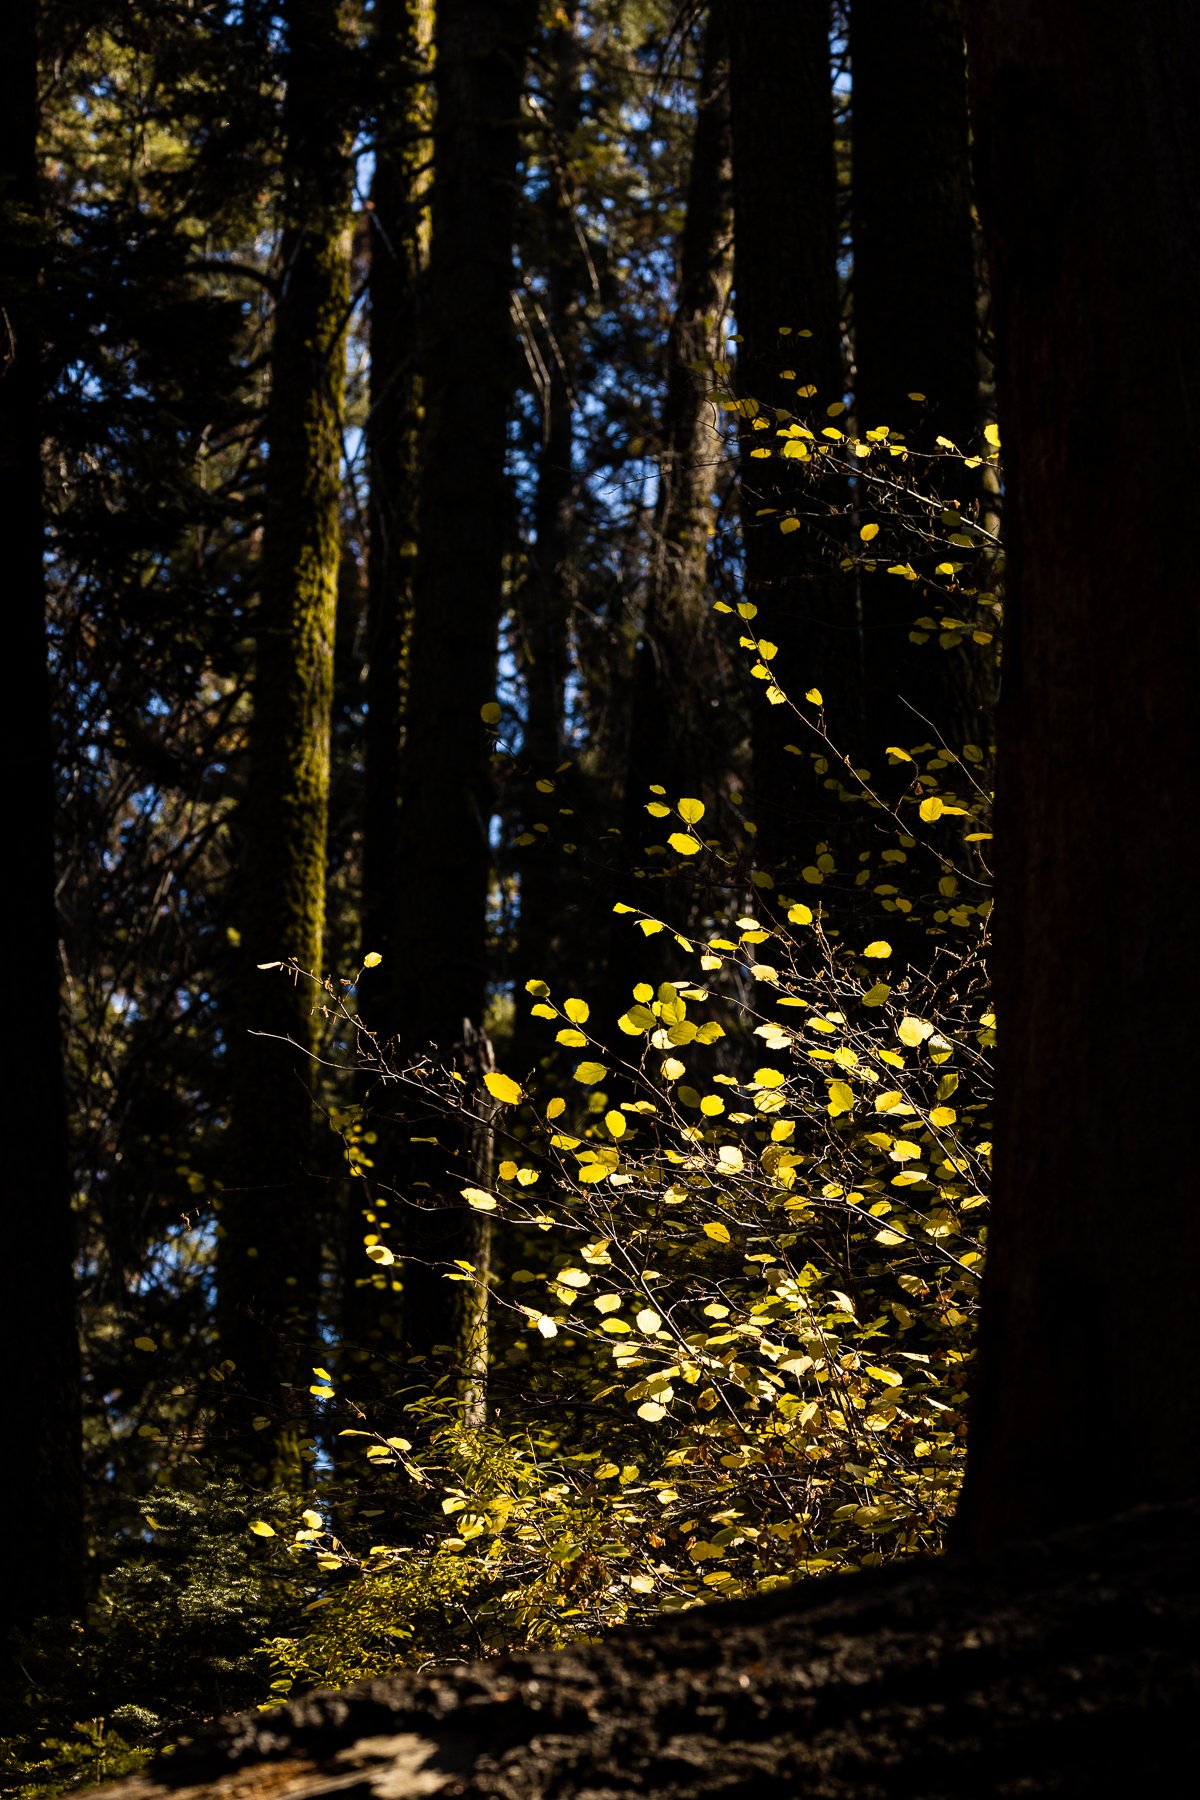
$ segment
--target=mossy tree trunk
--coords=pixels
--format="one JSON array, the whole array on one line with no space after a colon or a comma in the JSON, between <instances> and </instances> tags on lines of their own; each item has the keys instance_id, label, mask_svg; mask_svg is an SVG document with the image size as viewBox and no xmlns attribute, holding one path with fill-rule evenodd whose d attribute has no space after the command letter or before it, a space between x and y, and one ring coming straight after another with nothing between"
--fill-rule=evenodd
<instances>
[{"instance_id":1,"label":"mossy tree trunk","mask_svg":"<svg viewBox=\"0 0 1200 1800\"><path fill-rule=\"evenodd\" d=\"M9 819L21 864L10 889L10 942L19 970L19 1010L9 1088L15 1126L8 1155L8 1191L1 1267L4 1323L14 1367L6 1402L6 1440L13 1456L3 1484L3 1541L9 1546L0 1627L28 1626L36 1616L78 1614L83 1600L83 1513L79 1371L73 1261L74 1248L59 991L59 951L55 891L55 805L47 649L41 432L40 278L45 242L39 199L36 0L13 0L0 15L0 477L9 524L5 534L10 678L22 712L20 741L10 746Z\"/></svg>"},{"instance_id":2,"label":"mossy tree trunk","mask_svg":"<svg viewBox=\"0 0 1200 1800\"><path fill-rule=\"evenodd\" d=\"M746 598L758 608L751 632L778 647L770 667L780 687L797 702L814 684L824 693L831 732L839 748L851 749L861 723L861 671L857 614L851 588L838 571L837 496L780 455L776 426L793 419L819 433L829 408L844 399L837 261L837 215L828 0L762 0L753 7L726 0L730 56L735 228L734 312L740 339L737 382L743 399L741 488ZM766 682L756 682L752 697L755 810L761 856L769 867L802 852L808 861L814 837L828 831L829 799L811 773L810 740L788 706L766 703ZM785 535L779 527L789 513L800 519L800 529ZM806 753L798 757L784 748L791 741ZM769 459L751 456L765 447L775 452Z\"/></svg>"},{"instance_id":3,"label":"mossy tree trunk","mask_svg":"<svg viewBox=\"0 0 1200 1800\"><path fill-rule=\"evenodd\" d=\"M1194 1272L1200 1261L1194 1154L1194 969L1200 929L1194 868L1200 752L1195 700L1200 543L1190 526L1200 439L1200 340L1194 317L1200 274L1199 14L1183 1L967 0L977 181L992 280L1008 529L1008 606L998 745L996 1008L999 1030L995 1181L975 1404L958 1536L973 1547L1200 1491L1200 1388L1194 1376Z\"/></svg>"},{"instance_id":4,"label":"mossy tree trunk","mask_svg":"<svg viewBox=\"0 0 1200 1800\"><path fill-rule=\"evenodd\" d=\"M853 0L849 17L853 89L853 301L858 431L885 425L920 452L934 452L939 434L965 450L974 447L980 428L980 348L961 0ZM865 577L862 593L866 739L860 751L875 774L888 744L915 745L942 731L953 749L978 739L989 682L978 657L910 642L913 620L929 606L909 584L883 576ZM979 485L959 464L940 461L923 481L923 491L937 491L949 507L978 503Z\"/></svg>"},{"instance_id":5,"label":"mossy tree trunk","mask_svg":"<svg viewBox=\"0 0 1200 1800\"><path fill-rule=\"evenodd\" d=\"M487 1056L481 1037L487 993L487 918L492 798L490 741L479 711L493 694L510 506L505 432L516 374L510 315L520 104L526 58L536 22L535 0L442 0L437 9L435 154L431 242L421 361L424 405L419 504L419 550L414 589L396 898L396 940L409 969L402 1002L405 1056L426 1054L465 1064L469 1105L460 1117L434 1126L439 1144L410 1146L398 1184L409 1203L403 1217L405 1341L411 1355L445 1371L468 1403L468 1417L480 1417L479 1369L486 1336L487 1221L459 1199L460 1188L480 1178L479 1151L489 1132L477 1123L478 1078ZM478 1279L448 1283L443 1275L459 1260L473 1265ZM414 1121L414 1135L430 1135L430 1124Z\"/></svg>"},{"instance_id":6,"label":"mossy tree trunk","mask_svg":"<svg viewBox=\"0 0 1200 1800\"><path fill-rule=\"evenodd\" d=\"M320 1040L312 988L255 969L260 963L290 956L304 969L321 971L323 949L333 653L339 556L339 511L349 252L348 7L344 0L290 0L284 15L287 34L283 214L267 425L268 449L249 781L241 816L240 979L232 1043L229 1175L222 1200L218 1319L222 1353L235 1363L225 1415L231 1454L255 1469L290 1477L307 1421L317 1313L320 1254L310 1066L287 1042L311 1054Z\"/></svg>"}]
</instances>

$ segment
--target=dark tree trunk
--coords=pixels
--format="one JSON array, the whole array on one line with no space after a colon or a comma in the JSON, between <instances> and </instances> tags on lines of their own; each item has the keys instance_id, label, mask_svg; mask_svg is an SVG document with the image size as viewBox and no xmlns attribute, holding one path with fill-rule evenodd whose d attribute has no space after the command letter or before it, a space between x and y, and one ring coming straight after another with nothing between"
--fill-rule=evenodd
<instances>
[{"instance_id":1,"label":"dark tree trunk","mask_svg":"<svg viewBox=\"0 0 1200 1800\"><path fill-rule=\"evenodd\" d=\"M73 1265L74 1248L59 994L55 867L55 806L45 610L41 441L40 273L45 246L38 182L37 7L33 0L12 0L0 19L0 480L9 524L4 538L9 603L10 681L22 714L21 739L10 743L9 819L20 872L10 884L11 941L19 966L19 1022L9 1080L13 1120L6 1178L9 1195L0 1263L5 1330L17 1365L6 1402L6 1438L12 1454L9 1474L1 1484L4 1540L10 1547L0 1619L0 1635L41 1615L66 1615L82 1611L83 1551L79 1368Z\"/></svg>"},{"instance_id":2,"label":"dark tree trunk","mask_svg":"<svg viewBox=\"0 0 1200 1800\"><path fill-rule=\"evenodd\" d=\"M362 995L365 1022L387 1044L400 1029L405 963L397 933L396 895L399 863L400 779L406 670L417 540L419 403L418 350L430 109L427 63L431 46L431 0L383 0L376 10L373 48L379 86L376 161L370 215L370 370L368 542L368 643L363 866L363 948L384 958ZM386 1093L371 1122L376 1134L375 1173L366 1222L362 1194L355 1188L346 1197L341 1320L343 1341L357 1352L370 1340L398 1335L393 1273L373 1266L364 1253L364 1231L377 1230L391 1203L387 1192L396 1145ZM367 1398L361 1369L357 1397Z\"/></svg>"},{"instance_id":3,"label":"dark tree trunk","mask_svg":"<svg viewBox=\"0 0 1200 1800\"><path fill-rule=\"evenodd\" d=\"M231 1454L259 1469L292 1473L308 1413L320 1260L310 1068L281 1039L315 1051L319 1028L312 988L256 971L256 964L287 956L320 973L323 951L333 655L339 556L339 504L348 290L349 172L346 96L347 10L343 0L292 0L286 11L287 40L283 225L267 426L269 444L249 780L242 816L241 972L232 1060L230 1173L223 1199L219 1268L219 1323L222 1352L236 1364L226 1413Z\"/></svg>"},{"instance_id":4,"label":"dark tree trunk","mask_svg":"<svg viewBox=\"0 0 1200 1800\"><path fill-rule=\"evenodd\" d=\"M637 655L625 827L644 832L646 788L651 781L665 786L672 802L683 792L713 802L726 764L716 753L721 731L712 717L718 659L708 583L708 550L723 442L708 391L714 383L710 368L720 352L719 331L728 296L733 224L728 60L722 14L710 19L703 56L675 307L667 349L667 384L662 421L662 444L643 636Z\"/></svg>"},{"instance_id":5,"label":"dark tree trunk","mask_svg":"<svg viewBox=\"0 0 1200 1800\"><path fill-rule=\"evenodd\" d=\"M377 988L397 985L393 957L405 652L410 621L417 532L418 340L422 250L423 164L429 153L426 61L430 50L429 0L382 0L375 13L373 54L381 70L376 159L370 214L370 364L368 562L368 643L363 902L365 944L385 955Z\"/></svg>"},{"instance_id":6,"label":"dark tree trunk","mask_svg":"<svg viewBox=\"0 0 1200 1800\"><path fill-rule=\"evenodd\" d=\"M775 429L781 412L819 432L829 406L843 399L837 266L836 198L828 0L761 0L754 7L726 0L730 53L735 225L735 318L741 338L737 374L743 403L756 416L743 418L741 483L746 596L759 610L750 630L779 648L771 666L780 686L796 702L815 684L824 694L835 742L849 750L860 723L858 621L850 587L837 571L838 535L828 483L811 484L796 463L782 459ZM755 808L762 859L770 864L811 847L813 834L827 829L825 794L811 776L804 729L787 706L767 704L764 683L755 683L753 737ZM803 528L785 536L780 522L795 511ZM768 459L751 459L752 450L772 449ZM784 748L791 741L807 753L796 757Z\"/></svg>"},{"instance_id":7,"label":"dark tree trunk","mask_svg":"<svg viewBox=\"0 0 1200 1800\"><path fill-rule=\"evenodd\" d=\"M961 0L853 0L849 19L853 86L853 280L856 407L860 432L884 424L921 452L933 452L938 434L964 449L973 448L980 428L980 355ZM914 618L928 607L907 582L887 579L881 572L863 583L866 740L861 749L873 772L879 768L885 745L926 742L932 733L920 714L956 748L979 738L980 682L968 653L943 651L934 639L919 647L909 640ZM961 464L942 461L921 484L956 505L979 498Z\"/></svg>"},{"instance_id":8,"label":"dark tree trunk","mask_svg":"<svg viewBox=\"0 0 1200 1800\"><path fill-rule=\"evenodd\" d=\"M674 313L669 337L656 502L644 618L635 664L629 747L621 823L620 900L641 903L686 928L688 905L637 895L631 875L649 837L663 838L644 810L650 783L664 787L671 805L684 795L703 800L711 820L730 761L730 710L722 707L724 654L713 620L708 579L709 542L724 442L710 393L729 287L732 243L732 189L729 78L724 12L718 9L710 18L704 45ZM628 1006L631 983L657 973L652 945L620 916L613 921L611 971L615 1015ZM687 894L695 895L695 876L689 871Z\"/></svg>"},{"instance_id":9,"label":"dark tree trunk","mask_svg":"<svg viewBox=\"0 0 1200 1800\"><path fill-rule=\"evenodd\" d=\"M544 333L537 336L545 382L542 390L543 432L538 461L533 544L518 607L518 654L525 680L526 711L518 805L522 826L536 841L521 846L515 993L517 1006L514 1064L526 1067L545 1044L545 1032L529 1032L525 981L538 977L556 989L562 966L566 881L558 808L563 802L560 766L563 761L571 602L569 566L576 488L573 464L574 397L579 345L579 308L587 272L579 244L574 184L568 160L580 116L578 6L562 7L547 30L546 180L540 207L542 250L545 262Z\"/></svg>"},{"instance_id":10,"label":"dark tree trunk","mask_svg":"<svg viewBox=\"0 0 1200 1800\"><path fill-rule=\"evenodd\" d=\"M1192 1374L1195 1310L1188 1288L1200 1256L1191 1137L1194 1100L1194 1005L1187 999L1200 931L1193 875L1200 762L1195 701L1200 550L1191 520L1200 443L1200 340L1194 317L1200 282L1200 14L1185 0L1151 0L1136 9L1112 0L971 0L966 8L978 184L992 278L1008 515L1008 617L999 740L996 993L999 1039L996 1178L975 1410L958 1536L975 1547L1132 1504L1200 1492L1200 1389Z\"/></svg>"},{"instance_id":11,"label":"dark tree trunk","mask_svg":"<svg viewBox=\"0 0 1200 1800\"><path fill-rule=\"evenodd\" d=\"M406 1056L429 1050L450 1062L461 1044L476 1065L487 990L487 906L492 789L489 740L479 710L493 695L510 497L505 465L506 425L516 372L510 314L520 98L526 57L536 19L535 0L440 0L436 28L437 101L431 243L422 367L424 407L419 508L419 551L415 582L396 909L399 942L411 964L403 998L403 1036ZM485 1326L486 1220L458 1199L459 1188L478 1179L476 1127L443 1122L438 1148L413 1146L400 1185L412 1204L405 1215L404 1311L407 1346L413 1355L432 1358L438 1346L479 1345ZM457 1259L473 1264L481 1279L448 1284L442 1276ZM466 1396L477 1409L477 1383L466 1380Z\"/></svg>"}]
</instances>

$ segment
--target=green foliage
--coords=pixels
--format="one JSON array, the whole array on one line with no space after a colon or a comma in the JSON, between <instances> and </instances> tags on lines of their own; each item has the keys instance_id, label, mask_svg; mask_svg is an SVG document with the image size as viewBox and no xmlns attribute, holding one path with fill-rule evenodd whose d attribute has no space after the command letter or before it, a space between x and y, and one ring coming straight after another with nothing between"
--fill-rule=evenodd
<instances>
[{"instance_id":1,"label":"green foliage","mask_svg":"<svg viewBox=\"0 0 1200 1800\"><path fill-rule=\"evenodd\" d=\"M110 1551L111 1564L86 1623L43 1623L17 1651L18 1679L3 1697L2 1769L5 1788L28 1796L57 1793L84 1773L90 1782L107 1779L135 1767L185 1724L265 1699L268 1679L262 1644L299 1602L298 1584L285 1571L266 1565L247 1551L247 1497L235 1482L225 1481L155 1491L142 1507L144 1529ZM283 1496L269 1496L254 1503L259 1515L283 1519L289 1508Z\"/></svg>"}]
</instances>

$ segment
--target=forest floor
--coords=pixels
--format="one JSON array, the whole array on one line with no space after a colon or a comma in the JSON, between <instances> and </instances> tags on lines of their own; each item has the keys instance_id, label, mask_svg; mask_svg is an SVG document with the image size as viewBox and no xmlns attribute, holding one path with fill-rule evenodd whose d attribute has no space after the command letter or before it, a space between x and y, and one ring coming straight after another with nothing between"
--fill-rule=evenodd
<instances>
[{"instance_id":1,"label":"forest floor","mask_svg":"<svg viewBox=\"0 0 1200 1800\"><path fill-rule=\"evenodd\" d=\"M1142 1510L1107 1523L1012 1547L986 1561L930 1560L814 1580L745 1602L712 1605L570 1649L378 1680L217 1725L135 1778L94 1791L110 1800L313 1800L408 1800L409 1795L486 1800L620 1800L624 1796L831 1800L967 1800L1048 1795L1127 1800L1179 1791L1193 1768L1200 1707L1200 1502Z\"/></svg>"}]
</instances>

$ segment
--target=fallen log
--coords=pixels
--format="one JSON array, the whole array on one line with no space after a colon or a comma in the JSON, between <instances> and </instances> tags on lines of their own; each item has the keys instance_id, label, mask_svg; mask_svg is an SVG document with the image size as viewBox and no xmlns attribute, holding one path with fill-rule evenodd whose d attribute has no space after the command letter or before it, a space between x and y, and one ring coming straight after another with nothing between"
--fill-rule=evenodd
<instances>
[{"instance_id":1,"label":"fallen log","mask_svg":"<svg viewBox=\"0 0 1200 1800\"><path fill-rule=\"evenodd\" d=\"M102 1800L404 1800L421 1795L486 1800L594 1800L804 1796L804 1800L979 1800L984 1796L1135 1797L1176 1788L1179 1769L1192 1765L1200 1695L1200 1502L1138 1511L974 1561L950 1557L813 1580L743 1602L711 1605L566 1650L380 1679L219 1723L137 1776L93 1791Z\"/></svg>"}]
</instances>

